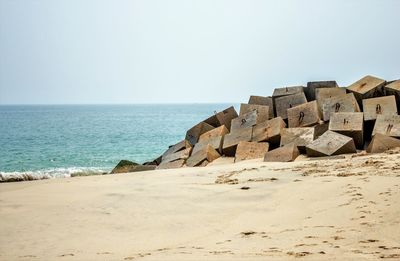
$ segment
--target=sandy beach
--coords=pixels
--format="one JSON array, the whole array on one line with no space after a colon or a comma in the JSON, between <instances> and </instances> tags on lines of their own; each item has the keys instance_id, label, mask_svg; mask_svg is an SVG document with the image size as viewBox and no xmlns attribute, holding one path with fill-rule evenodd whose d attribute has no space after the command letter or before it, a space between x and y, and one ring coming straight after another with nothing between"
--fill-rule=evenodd
<instances>
[{"instance_id":1,"label":"sandy beach","mask_svg":"<svg viewBox=\"0 0 400 261\"><path fill-rule=\"evenodd\" d=\"M174 170L161 170L137 173L46 180L0 184L0 260L295 260L375 260L379 259L400 260L400 150L393 150L386 153L371 155L347 155L338 159L297 161L290 163L265 163L260 160L246 161L234 164L223 164L222 158L205 168L185 168Z\"/></svg>"}]
</instances>

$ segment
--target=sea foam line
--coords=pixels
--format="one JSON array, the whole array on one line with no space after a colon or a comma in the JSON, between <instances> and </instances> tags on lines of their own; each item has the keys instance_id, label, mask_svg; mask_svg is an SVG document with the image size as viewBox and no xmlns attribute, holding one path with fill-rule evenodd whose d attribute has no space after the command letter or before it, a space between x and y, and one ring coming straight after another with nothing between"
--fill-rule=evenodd
<instances>
[{"instance_id":1,"label":"sea foam line","mask_svg":"<svg viewBox=\"0 0 400 261\"><path fill-rule=\"evenodd\" d=\"M61 168L49 169L33 171L11 172L4 172L0 171L0 182L5 182L24 181L45 179L60 178L66 178L76 176L82 176L99 175L109 173L109 169L102 168L88 167L73 167L69 168Z\"/></svg>"}]
</instances>

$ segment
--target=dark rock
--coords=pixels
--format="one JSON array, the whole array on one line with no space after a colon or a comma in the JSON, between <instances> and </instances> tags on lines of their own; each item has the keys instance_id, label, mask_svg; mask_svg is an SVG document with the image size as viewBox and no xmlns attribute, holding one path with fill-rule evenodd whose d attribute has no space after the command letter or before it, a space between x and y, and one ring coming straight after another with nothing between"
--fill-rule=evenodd
<instances>
[{"instance_id":1,"label":"dark rock","mask_svg":"<svg viewBox=\"0 0 400 261\"><path fill-rule=\"evenodd\" d=\"M150 162L144 162L143 165L146 166L150 166L148 165L152 166L150 165L156 165L157 166L156 162L152 161L148 161Z\"/></svg>"},{"instance_id":2,"label":"dark rock","mask_svg":"<svg viewBox=\"0 0 400 261\"><path fill-rule=\"evenodd\" d=\"M111 172L111 174L123 173L136 172L143 171L154 170L156 166L154 165L141 165L137 163L126 160L121 160L117 165Z\"/></svg>"},{"instance_id":3,"label":"dark rock","mask_svg":"<svg viewBox=\"0 0 400 261\"><path fill-rule=\"evenodd\" d=\"M155 159L152 161L146 162L142 164L144 165L153 165L157 166L161 163L162 157L163 156L159 156L159 157Z\"/></svg>"}]
</instances>

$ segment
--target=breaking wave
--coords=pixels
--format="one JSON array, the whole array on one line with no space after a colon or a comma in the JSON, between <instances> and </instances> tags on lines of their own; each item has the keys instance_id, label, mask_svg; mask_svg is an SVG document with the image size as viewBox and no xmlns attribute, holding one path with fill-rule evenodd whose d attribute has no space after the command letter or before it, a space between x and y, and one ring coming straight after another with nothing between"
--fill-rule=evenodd
<instances>
[{"instance_id":1,"label":"breaking wave","mask_svg":"<svg viewBox=\"0 0 400 261\"><path fill-rule=\"evenodd\" d=\"M97 175L108 174L110 170L101 168L85 168L74 167L70 168L59 168L43 170L32 171L12 172L4 172L0 171L0 182L8 182L25 181L46 179L59 178L64 178L80 176L86 176Z\"/></svg>"}]
</instances>

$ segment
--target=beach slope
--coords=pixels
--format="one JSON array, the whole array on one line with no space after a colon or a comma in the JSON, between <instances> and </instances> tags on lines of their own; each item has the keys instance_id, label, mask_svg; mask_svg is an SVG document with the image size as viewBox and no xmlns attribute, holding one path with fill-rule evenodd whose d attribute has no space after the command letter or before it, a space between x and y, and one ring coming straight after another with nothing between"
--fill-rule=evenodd
<instances>
[{"instance_id":1,"label":"beach slope","mask_svg":"<svg viewBox=\"0 0 400 261\"><path fill-rule=\"evenodd\" d=\"M188 168L113 175L83 177L0 184L0 260L295 260L374 260L379 259L400 260L400 150L374 155L347 155L343 158L327 160L308 160L289 163L265 163L260 160L247 161L235 164L218 165L202 168Z\"/></svg>"}]
</instances>

